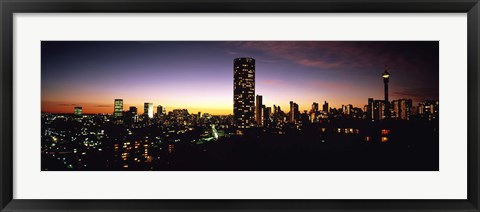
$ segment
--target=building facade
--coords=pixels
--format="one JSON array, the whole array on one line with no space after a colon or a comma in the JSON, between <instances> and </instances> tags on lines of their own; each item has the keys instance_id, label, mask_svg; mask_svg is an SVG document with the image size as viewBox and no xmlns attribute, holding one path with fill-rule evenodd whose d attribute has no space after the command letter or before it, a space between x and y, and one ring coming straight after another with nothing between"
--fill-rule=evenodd
<instances>
[{"instance_id":1,"label":"building facade","mask_svg":"<svg viewBox=\"0 0 480 212\"><path fill-rule=\"evenodd\" d=\"M374 100L373 98L369 98L368 101L367 109L366 113L367 115L367 119L372 120L381 120L386 119L387 115L385 112L386 110L386 105L384 100Z\"/></svg>"},{"instance_id":2,"label":"building facade","mask_svg":"<svg viewBox=\"0 0 480 212\"><path fill-rule=\"evenodd\" d=\"M257 126L263 126L263 120L264 122L263 115L263 110L262 106L263 106L262 96L260 95L256 95L255 108L255 119Z\"/></svg>"},{"instance_id":3,"label":"building facade","mask_svg":"<svg viewBox=\"0 0 480 212\"><path fill-rule=\"evenodd\" d=\"M144 103L144 116L149 118L153 118L154 114L153 107L153 103Z\"/></svg>"},{"instance_id":4,"label":"building facade","mask_svg":"<svg viewBox=\"0 0 480 212\"><path fill-rule=\"evenodd\" d=\"M267 126L270 122L271 116L272 116L272 112L271 107L266 107L264 104L263 106L263 126Z\"/></svg>"},{"instance_id":5,"label":"building facade","mask_svg":"<svg viewBox=\"0 0 480 212\"><path fill-rule=\"evenodd\" d=\"M318 113L319 109L319 104L317 102L313 102L312 104L311 113L316 113L314 114Z\"/></svg>"},{"instance_id":6,"label":"building facade","mask_svg":"<svg viewBox=\"0 0 480 212\"><path fill-rule=\"evenodd\" d=\"M350 116L353 108L354 107L350 104L346 105L342 105L342 111L343 115Z\"/></svg>"},{"instance_id":7,"label":"building facade","mask_svg":"<svg viewBox=\"0 0 480 212\"><path fill-rule=\"evenodd\" d=\"M419 103L418 110L418 115L421 117L426 118L429 120L433 120L438 119L439 113L439 102L435 100L426 100L424 101Z\"/></svg>"},{"instance_id":8,"label":"building facade","mask_svg":"<svg viewBox=\"0 0 480 212\"><path fill-rule=\"evenodd\" d=\"M244 129L253 127L255 122L255 60L252 58L235 58L234 61L234 111L234 123L238 130L236 134L241 134Z\"/></svg>"},{"instance_id":9,"label":"building facade","mask_svg":"<svg viewBox=\"0 0 480 212\"><path fill-rule=\"evenodd\" d=\"M296 123L296 122L299 118L300 115L299 108L298 104L292 101L290 101L290 105L289 122L292 123Z\"/></svg>"},{"instance_id":10,"label":"building facade","mask_svg":"<svg viewBox=\"0 0 480 212\"><path fill-rule=\"evenodd\" d=\"M410 119L412 104L412 100L410 99L401 99L397 100L394 100L392 103L393 111L392 118L393 118L401 120L408 120Z\"/></svg>"},{"instance_id":11,"label":"building facade","mask_svg":"<svg viewBox=\"0 0 480 212\"><path fill-rule=\"evenodd\" d=\"M157 117L160 117L163 113L163 106L159 105L157 107Z\"/></svg>"},{"instance_id":12,"label":"building facade","mask_svg":"<svg viewBox=\"0 0 480 212\"><path fill-rule=\"evenodd\" d=\"M114 102L114 116L115 118L119 118L123 117L123 99L115 99Z\"/></svg>"},{"instance_id":13,"label":"building facade","mask_svg":"<svg viewBox=\"0 0 480 212\"><path fill-rule=\"evenodd\" d=\"M138 122L138 111L136 107L133 106L132 105L126 113L125 119L125 123L128 125L131 125Z\"/></svg>"},{"instance_id":14,"label":"building facade","mask_svg":"<svg viewBox=\"0 0 480 212\"><path fill-rule=\"evenodd\" d=\"M323 108L322 108L324 112L326 112L328 114L330 112L329 105L327 101L325 101L323 105Z\"/></svg>"},{"instance_id":15,"label":"building facade","mask_svg":"<svg viewBox=\"0 0 480 212\"><path fill-rule=\"evenodd\" d=\"M74 115L77 116L82 116L82 107L75 107L74 110Z\"/></svg>"}]
</instances>

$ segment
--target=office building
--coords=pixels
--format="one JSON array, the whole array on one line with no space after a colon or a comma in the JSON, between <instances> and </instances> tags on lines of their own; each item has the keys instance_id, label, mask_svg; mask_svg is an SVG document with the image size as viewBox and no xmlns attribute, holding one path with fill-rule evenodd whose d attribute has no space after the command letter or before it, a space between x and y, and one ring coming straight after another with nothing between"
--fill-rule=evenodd
<instances>
[{"instance_id":1,"label":"office building","mask_svg":"<svg viewBox=\"0 0 480 212\"><path fill-rule=\"evenodd\" d=\"M125 120L126 124L132 124L138 122L138 111L136 107L132 106L128 109L130 110L126 112L126 115Z\"/></svg>"},{"instance_id":2,"label":"office building","mask_svg":"<svg viewBox=\"0 0 480 212\"><path fill-rule=\"evenodd\" d=\"M323 105L323 108L322 108L325 113L326 111L327 115L330 111L329 105L327 101L325 101Z\"/></svg>"},{"instance_id":3,"label":"office building","mask_svg":"<svg viewBox=\"0 0 480 212\"><path fill-rule=\"evenodd\" d=\"M74 108L74 115L77 116L82 116L82 107L78 107L78 106Z\"/></svg>"},{"instance_id":4,"label":"office building","mask_svg":"<svg viewBox=\"0 0 480 212\"><path fill-rule=\"evenodd\" d=\"M163 115L163 106L159 105L157 107L157 117L159 117Z\"/></svg>"},{"instance_id":5,"label":"office building","mask_svg":"<svg viewBox=\"0 0 480 212\"><path fill-rule=\"evenodd\" d=\"M386 118L387 116L385 112L386 110L386 105L384 100L374 100L373 98L369 98L368 101L367 109L366 113L367 115L367 119L372 120L382 120Z\"/></svg>"},{"instance_id":6,"label":"office building","mask_svg":"<svg viewBox=\"0 0 480 212\"><path fill-rule=\"evenodd\" d=\"M311 113L316 113L314 114L318 113L319 109L319 104L315 102L312 103Z\"/></svg>"},{"instance_id":7,"label":"office building","mask_svg":"<svg viewBox=\"0 0 480 212\"><path fill-rule=\"evenodd\" d=\"M394 100L392 103L393 111L392 118L393 118L401 120L408 120L410 119L412 104L412 100L410 99L401 99L397 100Z\"/></svg>"},{"instance_id":8,"label":"office building","mask_svg":"<svg viewBox=\"0 0 480 212\"><path fill-rule=\"evenodd\" d=\"M234 61L234 115L234 123L238 130L236 134L242 134L244 129L254 127L255 119L255 60L252 58L235 58Z\"/></svg>"},{"instance_id":9,"label":"office building","mask_svg":"<svg viewBox=\"0 0 480 212\"><path fill-rule=\"evenodd\" d=\"M383 120L387 118L387 112L386 114L387 109L386 109L387 107L384 100L374 100L373 105L373 119L376 120Z\"/></svg>"},{"instance_id":10,"label":"office building","mask_svg":"<svg viewBox=\"0 0 480 212\"><path fill-rule=\"evenodd\" d=\"M343 115L350 116L352 112L353 106L350 104L346 105L342 105L342 109Z\"/></svg>"},{"instance_id":11,"label":"office building","mask_svg":"<svg viewBox=\"0 0 480 212\"><path fill-rule=\"evenodd\" d=\"M153 108L153 103L144 103L144 116L149 118L153 118L154 113Z\"/></svg>"},{"instance_id":12,"label":"office building","mask_svg":"<svg viewBox=\"0 0 480 212\"><path fill-rule=\"evenodd\" d=\"M433 120L438 119L439 111L439 102L435 100L426 100L424 101L419 103L418 110L418 115L421 117L427 118L429 120Z\"/></svg>"},{"instance_id":13,"label":"office building","mask_svg":"<svg viewBox=\"0 0 480 212\"><path fill-rule=\"evenodd\" d=\"M372 98L368 98L368 104L366 106L366 119L370 120L374 120L374 115L373 117L374 112L373 111L374 107L373 103L374 105L374 99Z\"/></svg>"},{"instance_id":14,"label":"office building","mask_svg":"<svg viewBox=\"0 0 480 212\"><path fill-rule=\"evenodd\" d=\"M138 109L136 107L132 106L129 108L129 111L133 114L138 115Z\"/></svg>"},{"instance_id":15,"label":"office building","mask_svg":"<svg viewBox=\"0 0 480 212\"><path fill-rule=\"evenodd\" d=\"M264 104L263 106L263 126L267 126L270 121L271 115L272 117L272 112L271 107L266 107Z\"/></svg>"},{"instance_id":16,"label":"office building","mask_svg":"<svg viewBox=\"0 0 480 212\"><path fill-rule=\"evenodd\" d=\"M262 96L260 95L256 95L255 108L255 119L257 126L263 126L263 109Z\"/></svg>"},{"instance_id":17,"label":"office building","mask_svg":"<svg viewBox=\"0 0 480 212\"><path fill-rule=\"evenodd\" d=\"M300 115L299 108L298 104L293 102L294 101L290 101L290 106L289 121L290 123L294 123L298 120Z\"/></svg>"},{"instance_id":18,"label":"office building","mask_svg":"<svg viewBox=\"0 0 480 212\"><path fill-rule=\"evenodd\" d=\"M114 116L115 118L119 118L123 117L123 99L115 99L114 102Z\"/></svg>"},{"instance_id":19,"label":"office building","mask_svg":"<svg viewBox=\"0 0 480 212\"><path fill-rule=\"evenodd\" d=\"M274 105L273 108L273 114L277 115L278 114L281 112L282 112L280 106L278 106Z\"/></svg>"}]
</instances>

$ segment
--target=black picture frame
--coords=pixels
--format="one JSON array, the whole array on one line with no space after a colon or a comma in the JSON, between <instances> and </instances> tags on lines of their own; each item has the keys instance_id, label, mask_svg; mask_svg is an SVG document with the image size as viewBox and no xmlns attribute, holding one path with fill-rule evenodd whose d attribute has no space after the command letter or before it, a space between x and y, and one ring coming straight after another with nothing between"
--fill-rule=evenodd
<instances>
[{"instance_id":1,"label":"black picture frame","mask_svg":"<svg viewBox=\"0 0 480 212\"><path fill-rule=\"evenodd\" d=\"M0 211L65 211L69 210L84 211L307 211L342 211L359 210L368 211L372 210L431 211L479 211L479 141L478 114L479 80L479 19L480 7L477 0L339 0L229 0L85 0L0 0L1 16L1 55L0 59L1 69L1 80L0 133L1 137L0 146ZM361 13L365 12L382 13L437 13L468 13L468 196L467 200L93 200L35 200L13 199L13 159L12 155L13 137L13 46L13 13L99 13L101 12L112 13L125 12L170 13L174 12L185 13L190 12L197 13L210 12L214 13L223 12L231 13L286 12L311 13L334 12Z\"/></svg>"}]
</instances>

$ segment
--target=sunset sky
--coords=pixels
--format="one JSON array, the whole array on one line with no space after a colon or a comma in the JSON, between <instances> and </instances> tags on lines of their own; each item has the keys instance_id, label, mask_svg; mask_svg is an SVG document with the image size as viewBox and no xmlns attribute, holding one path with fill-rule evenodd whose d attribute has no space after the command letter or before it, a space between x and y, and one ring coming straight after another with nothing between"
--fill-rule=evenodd
<instances>
[{"instance_id":1,"label":"sunset sky","mask_svg":"<svg viewBox=\"0 0 480 212\"><path fill-rule=\"evenodd\" d=\"M298 102L301 111L310 109L313 101L322 105L325 100L333 107L339 107L343 104L352 104L363 109L368 98L383 99L383 83L381 75L386 64L391 75L389 87L390 100L402 98L412 99L415 106L420 101L428 99L438 100L439 84L439 45L438 41L400 42L369 42L293 41L283 42L194 41L42 41L41 67L42 101L42 112L59 113L73 113L74 106L83 106L83 113L113 113L114 98L124 99L124 111L128 110L129 106L135 106L143 114L143 102L149 102L166 107L167 111L183 108L188 109L190 113L202 112L217 115L233 114L233 59L239 57L253 57L256 61L256 81L255 93L263 96L263 103L268 107L279 104L284 112L289 112L289 101Z\"/></svg>"}]
</instances>

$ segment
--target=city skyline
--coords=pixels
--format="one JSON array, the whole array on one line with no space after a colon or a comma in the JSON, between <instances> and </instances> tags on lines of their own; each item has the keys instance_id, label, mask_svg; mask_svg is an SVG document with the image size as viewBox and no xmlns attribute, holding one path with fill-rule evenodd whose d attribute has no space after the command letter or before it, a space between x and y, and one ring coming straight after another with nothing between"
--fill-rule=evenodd
<instances>
[{"instance_id":1,"label":"city skyline","mask_svg":"<svg viewBox=\"0 0 480 212\"><path fill-rule=\"evenodd\" d=\"M309 110L313 102L328 102L331 108L336 108L350 104L361 108L368 103L368 98L383 99L383 84L379 79L386 63L393 79L390 83L390 99L412 99L415 105L424 100L438 100L438 42L182 42L79 42L67 42L43 41L42 46L42 112L57 113L72 113L74 107L81 106L84 114L113 113L114 104L113 99L122 99L124 111L132 106L142 109L145 102L161 105L169 111L176 109L186 109L193 113L200 112L215 115L233 115L233 106L231 97L233 93L232 62L234 58L245 56L256 58L255 95L263 95L263 104L269 106L278 105L285 111L289 111L289 102L293 101L298 104L300 111ZM199 54L202 50L211 54Z\"/></svg>"},{"instance_id":2,"label":"city skyline","mask_svg":"<svg viewBox=\"0 0 480 212\"><path fill-rule=\"evenodd\" d=\"M438 70L428 58L436 54L434 42L417 43L424 53L415 52L411 42L370 42L368 47L362 42L254 42L255 46L247 47L268 51L281 59L271 63L253 51L243 56L231 58L237 52L215 56L215 46L239 45L239 42L173 42L170 48L135 51L124 46L140 44L128 42L116 49L110 42L95 43L97 51L77 45L76 50L85 52L73 61L61 57L70 54L47 48L47 54L61 61L52 64L45 58L46 73L42 75L42 99L42 107L49 105L48 99L71 98L70 102L61 103L70 110L65 113L41 113L42 126L41 141L42 171L90 170L167 171L242 171L306 171L349 170L353 171L406 170L415 171L438 170L439 111L438 90ZM379 51L387 46L397 53L394 58L404 58L397 52L403 52L410 57L407 61L396 60L398 67L412 68L402 72L377 63L389 51ZM83 67L89 70L102 67L102 71L91 73L66 71L52 74L52 68ZM78 104L84 99L110 102L92 107ZM216 69L225 61L229 62L229 71ZM352 44L370 48L356 52ZM265 87L265 79L281 81ZM417 93L397 92L403 88L410 88ZM106 110L91 115L89 109ZM318 87L329 83L335 84L332 88ZM364 73L358 69L375 66ZM383 54L365 56L369 51ZM325 51L312 53L312 47ZM144 98L136 102L130 103L132 98ZM159 96L166 99L159 101L151 100ZM204 107L196 110L190 107L199 105ZM220 88L227 83L232 89ZM345 84L336 82L335 75ZM317 99L324 94L323 103ZM85 60L87 52L93 56ZM122 59L118 54L129 55ZM154 59L144 59L155 54ZM190 44L186 48L179 44ZM431 70L422 72L418 68ZM375 79L369 83L370 75ZM280 72L286 66L286 73ZM72 51L63 47L63 51ZM131 71L135 67L140 71Z\"/></svg>"}]
</instances>

